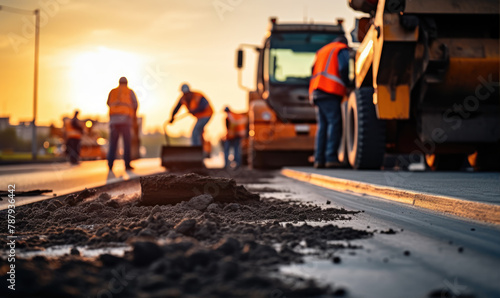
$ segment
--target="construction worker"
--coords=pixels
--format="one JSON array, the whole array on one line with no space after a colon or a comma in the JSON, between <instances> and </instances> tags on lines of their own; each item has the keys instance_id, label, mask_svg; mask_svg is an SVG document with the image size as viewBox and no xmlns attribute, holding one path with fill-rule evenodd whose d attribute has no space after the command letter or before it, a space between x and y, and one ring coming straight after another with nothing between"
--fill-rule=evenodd
<instances>
[{"instance_id":1,"label":"construction worker","mask_svg":"<svg viewBox=\"0 0 500 298\"><path fill-rule=\"evenodd\" d=\"M226 124L227 132L224 143L225 167L230 169L229 154L232 147L233 150L234 161L237 169L241 164L241 141L247 134L248 118L246 114L240 114L232 112L229 107L225 107L225 111L227 115L226 120Z\"/></svg>"},{"instance_id":2,"label":"construction worker","mask_svg":"<svg viewBox=\"0 0 500 298\"><path fill-rule=\"evenodd\" d=\"M108 166L110 171L112 170L116 154L119 137L122 136L123 140L125 166L126 170L131 170L134 168L130 165L131 159L131 133L132 123L136 116L138 104L135 92L127 87L128 81L124 76L119 79L119 86L111 90L108 96L107 105L109 106L110 128L110 141L108 155Z\"/></svg>"},{"instance_id":3,"label":"construction worker","mask_svg":"<svg viewBox=\"0 0 500 298\"><path fill-rule=\"evenodd\" d=\"M197 121L193 129L192 133L191 142L193 146L202 146L203 142L203 131L205 126L208 122L213 114L213 110L205 96L202 93L190 90L190 88L186 83L181 86L182 95L173 111L171 118L169 122L172 123L174 122L174 118L176 114L182 105L185 105L189 112L197 118Z\"/></svg>"},{"instance_id":4,"label":"construction worker","mask_svg":"<svg viewBox=\"0 0 500 298\"><path fill-rule=\"evenodd\" d=\"M79 164L80 152L81 144L81 140L83 132L83 126L78 118L79 110L75 110L73 118L64 118L64 122L66 141L66 151L69 157L70 163L74 165Z\"/></svg>"},{"instance_id":5,"label":"construction worker","mask_svg":"<svg viewBox=\"0 0 500 298\"><path fill-rule=\"evenodd\" d=\"M349 61L349 51L346 38L341 36L317 51L316 55L309 87L309 96L311 103L317 107L316 112L317 116L318 128L316 135L315 150L315 157L314 168L332 168L340 166L337 155L337 153L340 142L342 130L341 101L346 94L349 83L348 73Z\"/></svg>"}]
</instances>

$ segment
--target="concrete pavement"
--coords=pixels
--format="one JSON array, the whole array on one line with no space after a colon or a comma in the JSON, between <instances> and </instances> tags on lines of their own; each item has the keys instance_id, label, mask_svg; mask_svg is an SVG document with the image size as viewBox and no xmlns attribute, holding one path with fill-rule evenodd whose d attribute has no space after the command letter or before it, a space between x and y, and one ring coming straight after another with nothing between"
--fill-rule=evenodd
<instances>
[{"instance_id":1,"label":"concrete pavement","mask_svg":"<svg viewBox=\"0 0 500 298\"><path fill-rule=\"evenodd\" d=\"M284 168L281 173L288 177L307 182L334 190L352 192L379 197L428 209L495 224L500 224L500 173L439 172L375 171L358 171L343 169L317 169L304 167Z\"/></svg>"}]
</instances>

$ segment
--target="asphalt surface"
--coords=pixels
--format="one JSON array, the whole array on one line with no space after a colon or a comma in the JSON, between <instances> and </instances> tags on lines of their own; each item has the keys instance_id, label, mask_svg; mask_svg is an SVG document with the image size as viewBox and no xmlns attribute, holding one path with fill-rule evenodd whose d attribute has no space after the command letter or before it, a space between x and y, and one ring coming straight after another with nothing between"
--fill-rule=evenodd
<instances>
[{"instance_id":1,"label":"asphalt surface","mask_svg":"<svg viewBox=\"0 0 500 298\"><path fill-rule=\"evenodd\" d=\"M96 187L128 180L136 178L140 176L163 172L166 170L161 167L159 158L152 159L141 159L132 162L132 166L136 169L130 171L126 171L122 160L117 160L112 171L108 171L107 160L93 161L85 161L80 164L75 166L68 163L36 164L16 165L0 166L0 190L7 190L9 185L14 184L17 192L40 189L49 189L54 192L43 195L28 197L16 196L16 205L18 206L49 198L55 195L63 195L89 188ZM7 208L8 201L4 199L0 203L0 210Z\"/></svg>"},{"instance_id":2,"label":"asphalt surface","mask_svg":"<svg viewBox=\"0 0 500 298\"><path fill-rule=\"evenodd\" d=\"M350 210L358 210L365 211L354 216L352 220L339 224L343 226L374 231L374 238L354 241L350 244L364 247L356 250L339 250L336 254L342 259L340 264L312 256L303 264L295 264L282 268L280 272L314 278L325 283L345 286L349 291L349 297L426 297L432 292L436 290L440 297L458 297L462 295L472 294L476 297L500 297L500 269L500 227L474 222L432 211L369 196L337 192L303 182L291 181L287 178L277 178L268 186L282 190L282 194L270 193L270 196L317 203L321 206L340 207ZM396 234L383 234L379 232L391 230ZM446 291L453 296L444 296ZM327 200L332 203L326 205Z\"/></svg>"},{"instance_id":3,"label":"asphalt surface","mask_svg":"<svg viewBox=\"0 0 500 298\"><path fill-rule=\"evenodd\" d=\"M351 220L333 223L337 225L372 231L375 235L368 239L352 241L348 244L360 247L356 249L340 249L334 252L340 259L340 263L333 263L331 258L323 258L312 253L303 264L294 264L282 267L281 273L313 278L322 283L345 287L349 297L427 297L431 292L438 293L440 297L455 297L471 294L475 297L500 297L500 240L500 227L471 221L437 212L370 196L352 193L338 192L287 178L278 175L267 183L252 185L257 188L263 187L269 190L264 196L314 203L324 207L336 207L363 212L353 216ZM164 171L159 165L159 159L134 161L135 170L127 173L119 162L113 172L108 172L105 161L85 162L75 168L65 164L53 164L49 170L46 165L0 166L0 186L15 183L18 191L41 188L51 188L59 195L80 190L84 187L91 187L133 179L141 175L146 175ZM405 180L396 185L388 185L387 173L401 175L396 172L368 172L341 170L316 170L304 167L304 170L321 174L334 173L336 177L396 187L403 187L416 191L429 191L451 195L463 193L455 189L461 187L470 194L464 197L475 197L479 200L491 200L498 189L498 173L426 173L404 172ZM19 205L33 199L17 197ZM329 222L307 222L312 225L323 225ZM5 200L0 202L1 209L7 204ZM386 235L380 231L394 231ZM487 197L481 199L481 192ZM134 192L138 189L131 187Z\"/></svg>"}]
</instances>

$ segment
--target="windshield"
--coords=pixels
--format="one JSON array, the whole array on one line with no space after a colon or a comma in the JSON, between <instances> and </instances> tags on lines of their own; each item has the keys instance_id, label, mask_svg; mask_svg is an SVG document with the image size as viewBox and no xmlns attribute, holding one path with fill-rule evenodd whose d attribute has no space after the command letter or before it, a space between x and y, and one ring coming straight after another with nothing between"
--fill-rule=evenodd
<instances>
[{"instance_id":1,"label":"windshield","mask_svg":"<svg viewBox=\"0 0 500 298\"><path fill-rule=\"evenodd\" d=\"M270 42L270 48L268 52L269 78L271 83L278 83L293 84L308 85L310 79L316 51L336 38L339 34L331 33L276 33L272 35Z\"/></svg>"}]
</instances>

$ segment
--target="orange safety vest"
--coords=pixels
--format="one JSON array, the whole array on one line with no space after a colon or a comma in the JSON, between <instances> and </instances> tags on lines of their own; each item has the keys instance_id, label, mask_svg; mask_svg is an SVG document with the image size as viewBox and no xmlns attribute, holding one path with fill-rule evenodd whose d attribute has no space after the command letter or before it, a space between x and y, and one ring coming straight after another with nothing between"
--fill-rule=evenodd
<instances>
[{"instance_id":1,"label":"orange safety vest","mask_svg":"<svg viewBox=\"0 0 500 298\"><path fill-rule=\"evenodd\" d=\"M328 93L344 96L346 92L346 87L339 74L338 59L338 55L339 51L349 47L345 44L340 42L331 42L316 52L316 59L309 87L309 94L318 89Z\"/></svg>"},{"instance_id":2,"label":"orange safety vest","mask_svg":"<svg viewBox=\"0 0 500 298\"><path fill-rule=\"evenodd\" d=\"M231 112L228 112L227 118L229 123L227 131L226 139L233 139L237 137L245 137L247 133L246 132L247 128L248 118L246 114L239 114Z\"/></svg>"},{"instance_id":3,"label":"orange safety vest","mask_svg":"<svg viewBox=\"0 0 500 298\"><path fill-rule=\"evenodd\" d=\"M200 118L210 117L213 113L213 111L209 103L206 108L203 111L195 113L191 112L198 108L202 98L206 98L202 93L196 92L188 92L191 96L191 100L189 102L187 99L187 94L184 94L181 99L181 103L185 105L191 114L192 113L195 117Z\"/></svg>"},{"instance_id":4,"label":"orange safety vest","mask_svg":"<svg viewBox=\"0 0 500 298\"><path fill-rule=\"evenodd\" d=\"M70 118L65 118L64 120L64 124L66 135L66 139L81 139L82 135L82 133L74 127L71 125L72 119Z\"/></svg>"},{"instance_id":5,"label":"orange safety vest","mask_svg":"<svg viewBox=\"0 0 500 298\"><path fill-rule=\"evenodd\" d=\"M135 114L135 110L133 109L133 105L131 95L132 90L125 86L120 86L112 90L109 95L109 99L108 103L109 107L109 115L126 115L134 118Z\"/></svg>"}]
</instances>

